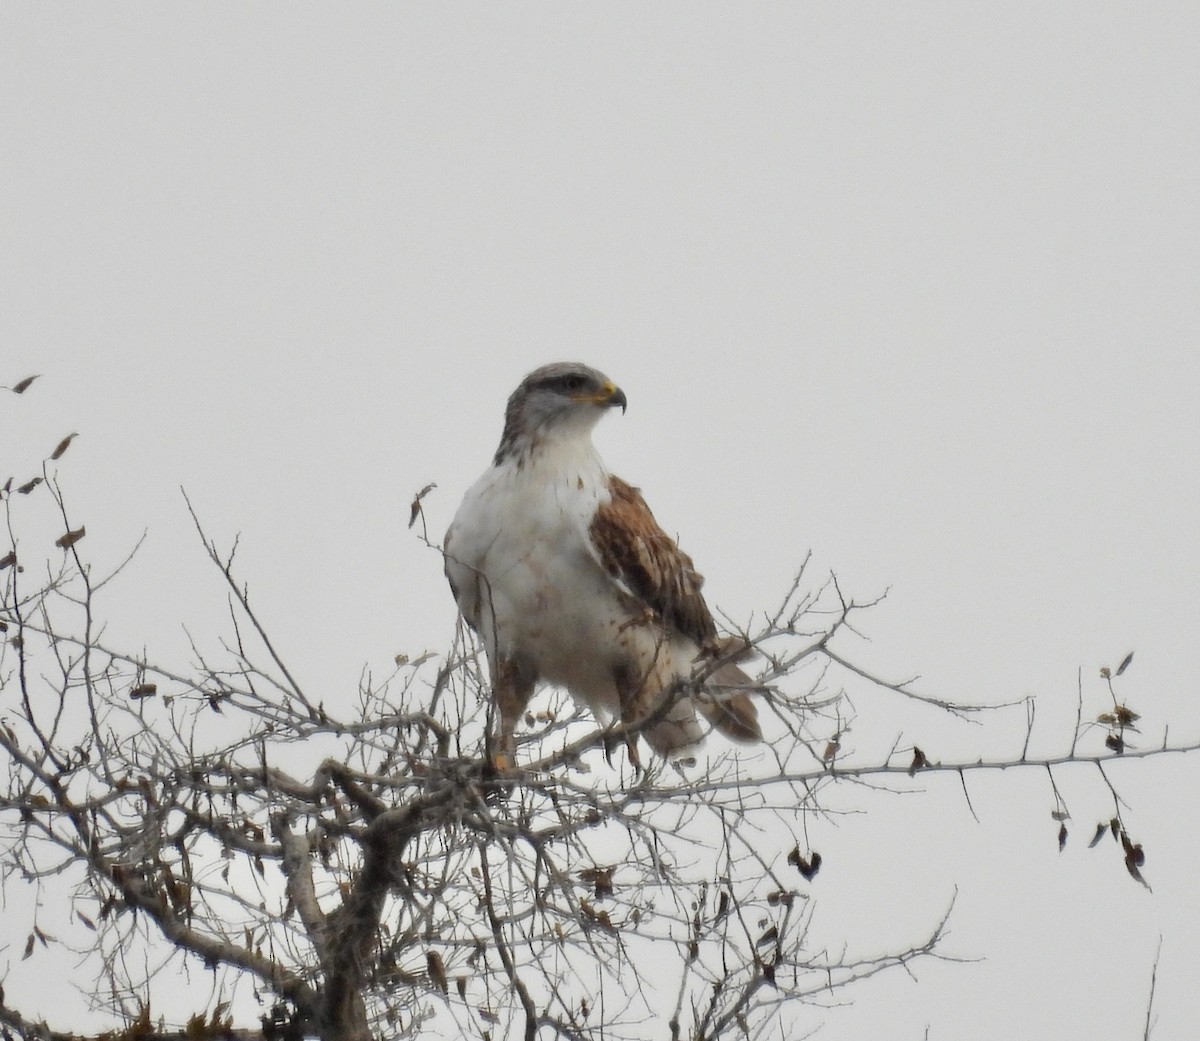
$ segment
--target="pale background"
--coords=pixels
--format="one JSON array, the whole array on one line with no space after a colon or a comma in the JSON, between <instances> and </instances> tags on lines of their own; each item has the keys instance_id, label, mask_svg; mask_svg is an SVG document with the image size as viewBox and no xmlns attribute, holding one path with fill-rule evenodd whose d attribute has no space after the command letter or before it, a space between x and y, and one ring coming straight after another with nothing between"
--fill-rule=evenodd
<instances>
[{"instance_id":1,"label":"pale background","mask_svg":"<svg viewBox=\"0 0 1200 1041\"><path fill-rule=\"evenodd\" d=\"M495 448L504 399L524 372L547 360L580 359L602 368L628 392L630 408L597 431L608 465L637 485L707 574L710 599L739 621L775 603L804 554L863 599L891 589L854 656L894 679L921 672L925 691L976 702L1038 695L1035 752L1069 747L1080 668L1087 716L1106 707L1097 669L1137 649L1123 689L1143 718L1146 743L1200 738L1200 449L1200 10L1192 3L955 3L759 5L154 5L0 6L0 384L43 373L25 397L0 399L0 476L30 477L61 435L80 431L59 472L97 569L117 563L146 528L149 542L106 598L110 640L182 660L185 621L201 642L220 630L224 600L186 517L180 485L221 542L241 531L241 573L293 670L327 704L349 704L363 665L383 673L396 653L446 648L455 620L437 557L404 529L412 492L436 480L426 511L438 534ZM1112 801L1094 770L1059 775L1074 816L1071 842L1059 855L1044 773L974 778L975 824L952 775L905 799L848 790L841 803L864 811L810 831L826 865L814 885L814 941L859 953L917 938L959 891L946 952L978 963L925 965L840 995L847 1008L798 1008L784 1032L830 1038L1142 1037L1151 963L1161 934L1156 1040L1193 1036L1200 1016L1198 761L1174 759L1114 769L1154 893L1128 879L1114 850L1084 848ZM860 748L915 740L937 758L1016 755L1023 736L1020 712L969 732L886 702L863 711ZM0 938L0 971L11 1000L48 973L19 963L24 934ZM71 1006L59 980L24 1008L52 1013Z\"/></svg>"}]
</instances>

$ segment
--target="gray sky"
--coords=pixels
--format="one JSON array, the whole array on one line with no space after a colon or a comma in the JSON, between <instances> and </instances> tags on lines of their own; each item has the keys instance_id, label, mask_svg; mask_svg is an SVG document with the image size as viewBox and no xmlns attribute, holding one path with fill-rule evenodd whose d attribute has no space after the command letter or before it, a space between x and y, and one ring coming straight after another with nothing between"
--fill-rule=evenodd
<instances>
[{"instance_id":1,"label":"gray sky","mask_svg":"<svg viewBox=\"0 0 1200 1041\"><path fill-rule=\"evenodd\" d=\"M242 532L242 575L301 681L331 704L349 703L363 663L382 673L396 653L445 648L455 617L438 558L403 529L412 492L436 480L426 511L438 535L496 446L504 398L530 367L572 357L600 366L628 392L629 413L606 420L596 438L611 468L635 483L707 575L710 598L738 621L775 604L805 553L862 599L891 588L855 655L892 678L921 673L926 691L977 702L1039 696L1035 749L1068 747L1081 666L1087 716L1106 707L1096 670L1136 648L1126 690L1152 741L1200 737L1196 676L1200 673L1200 438L1200 16L1194 4L532 5L519 6L135 5L84 8L12 3L0 8L0 384L39 371L44 382L0 410L0 476L29 473L65 432L81 432L62 465L63 484L98 568L117 563L146 527L150 541L109 597L113 638L184 657L183 621L203 638L221 626L221 590L203 565L178 488L183 485L218 540ZM867 810L811 834L825 858L814 930L833 948L912 938L959 891L948 953L987 960L867 984L848 1009L798 1014L825 1038L920 1037L1139 1036L1156 938L1162 933L1157 1038L1183 1037L1200 1018L1194 800L1200 765L1180 760L1115 769L1155 893L1132 884L1115 856L1083 845L1112 802L1095 774L1064 774L1076 830L1060 856L1045 776L1008 775L974 781L975 824L956 785L934 780L909 799L846 792L843 804ZM1011 755L1021 744L1023 716L964 733L903 706L880 704L855 734L863 752L903 734L936 754Z\"/></svg>"}]
</instances>

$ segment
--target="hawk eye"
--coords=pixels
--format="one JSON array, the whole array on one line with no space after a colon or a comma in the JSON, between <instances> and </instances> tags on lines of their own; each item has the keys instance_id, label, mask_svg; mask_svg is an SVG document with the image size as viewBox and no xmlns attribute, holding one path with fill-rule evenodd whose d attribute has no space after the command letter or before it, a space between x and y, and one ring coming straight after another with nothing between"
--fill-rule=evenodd
<instances>
[{"instance_id":1,"label":"hawk eye","mask_svg":"<svg viewBox=\"0 0 1200 1041\"><path fill-rule=\"evenodd\" d=\"M570 391L578 391L584 388L587 384L587 379L580 374L566 376L563 381L565 388Z\"/></svg>"}]
</instances>

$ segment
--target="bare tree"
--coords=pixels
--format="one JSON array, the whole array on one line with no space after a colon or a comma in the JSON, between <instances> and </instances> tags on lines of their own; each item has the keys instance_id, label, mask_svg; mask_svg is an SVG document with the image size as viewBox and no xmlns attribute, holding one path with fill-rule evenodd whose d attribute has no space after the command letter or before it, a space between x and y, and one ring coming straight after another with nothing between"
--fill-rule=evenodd
<instances>
[{"instance_id":1,"label":"bare tree","mask_svg":"<svg viewBox=\"0 0 1200 1041\"><path fill-rule=\"evenodd\" d=\"M34 921L23 956L79 961L105 1038L308 1038L348 1041L423 1035L586 1039L655 1036L698 1039L764 1035L772 1012L808 1002L917 959L947 957L940 944L950 911L901 948L847 958L810 945L811 884L822 864L806 830L832 786L868 782L901 786L918 771L967 773L1029 766L1049 773L1063 842L1068 814L1053 782L1055 770L1077 763L1107 764L1197 747L1132 748L1137 718L1114 689L1129 660L1105 674L1114 702L1095 722L1082 720L1061 756L1036 759L1025 749L1002 761L944 762L908 743L875 762L860 761L842 747L853 716L844 692L858 684L960 716L985 710L925 696L911 683L884 683L841 653L841 636L867 607L846 599L833 578L812 581L804 564L786 596L743 641L757 652L770 743L754 755L716 750L700 765L631 764L625 748L651 720L601 727L561 697L526 718L516 776L495 777L483 752L489 724L489 693L477 646L461 631L445 658L399 661L382 682L362 682L353 711L336 711L309 695L280 657L234 571L234 545L224 551L197 526L205 552L229 585L229 637L216 648L195 647L192 665L177 669L107 643L95 612L96 594L113 576L95 576L84 552L86 529L71 516L51 465L70 445L66 438L38 476L2 488L8 536L0 619L0 852L6 889L28 884L70 903L71 936L53 935ZM0 992L0 1024L9 1038L68 1038L66 1025L37 1022L19 996ZM54 504L61 526L56 543L21 531L24 504L37 495ZM1141 849L1128 833L1115 792L1111 834L1131 876L1141 882ZM209 981L195 1007L177 1006L179 972ZM1074 740L1088 725L1103 728L1107 748L1085 755Z\"/></svg>"}]
</instances>

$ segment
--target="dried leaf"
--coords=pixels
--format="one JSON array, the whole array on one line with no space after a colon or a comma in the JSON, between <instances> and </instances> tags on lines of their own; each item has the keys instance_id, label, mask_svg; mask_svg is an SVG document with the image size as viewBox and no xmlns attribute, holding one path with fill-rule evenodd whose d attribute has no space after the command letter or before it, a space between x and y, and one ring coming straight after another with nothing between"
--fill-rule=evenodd
<instances>
[{"instance_id":1,"label":"dried leaf","mask_svg":"<svg viewBox=\"0 0 1200 1041\"><path fill-rule=\"evenodd\" d=\"M1124 705L1119 705L1116 710L1116 722L1123 727L1129 727L1140 718L1139 714Z\"/></svg>"},{"instance_id":2,"label":"dried leaf","mask_svg":"<svg viewBox=\"0 0 1200 1041\"><path fill-rule=\"evenodd\" d=\"M34 934L31 932L28 936L23 955L21 960L27 960L32 954L34 948L35 938Z\"/></svg>"},{"instance_id":3,"label":"dried leaf","mask_svg":"<svg viewBox=\"0 0 1200 1041\"><path fill-rule=\"evenodd\" d=\"M1105 743L1106 747L1118 754L1122 754L1125 749L1125 743L1122 737L1118 734L1109 734L1106 738Z\"/></svg>"},{"instance_id":4,"label":"dried leaf","mask_svg":"<svg viewBox=\"0 0 1200 1041\"><path fill-rule=\"evenodd\" d=\"M788 855L788 862L794 865L800 873L806 880L811 881L820 868L822 862L822 858L819 852L813 852L808 860L802 856L797 845Z\"/></svg>"},{"instance_id":5,"label":"dried leaf","mask_svg":"<svg viewBox=\"0 0 1200 1041\"><path fill-rule=\"evenodd\" d=\"M16 556L15 551L11 551L0 560L0 570L3 570L11 566L16 563Z\"/></svg>"},{"instance_id":6,"label":"dried leaf","mask_svg":"<svg viewBox=\"0 0 1200 1041\"><path fill-rule=\"evenodd\" d=\"M590 923L595 923L605 930L611 932L616 932L616 926L612 921L609 913L605 910L597 910L586 900L580 899L580 907L585 919L585 927Z\"/></svg>"},{"instance_id":7,"label":"dried leaf","mask_svg":"<svg viewBox=\"0 0 1200 1041\"><path fill-rule=\"evenodd\" d=\"M806 880L811 881L820 869L822 862L821 853L813 851L807 869L802 865L800 867L801 874Z\"/></svg>"},{"instance_id":8,"label":"dried leaf","mask_svg":"<svg viewBox=\"0 0 1200 1041\"><path fill-rule=\"evenodd\" d=\"M835 757L840 748L840 741L836 739L832 739L827 743L822 756L822 760L825 764L829 764Z\"/></svg>"},{"instance_id":9,"label":"dried leaf","mask_svg":"<svg viewBox=\"0 0 1200 1041\"><path fill-rule=\"evenodd\" d=\"M427 966L431 980L444 994L448 995L448 981L444 963L440 955L435 951L429 951L426 956Z\"/></svg>"},{"instance_id":10,"label":"dried leaf","mask_svg":"<svg viewBox=\"0 0 1200 1041\"><path fill-rule=\"evenodd\" d=\"M12 392L18 394L23 394L26 389L40 376L36 374L31 376L23 378L11 388Z\"/></svg>"},{"instance_id":11,"label":"dried leaf","mask_svg":"<svg viewBox=\"0 0 1200 1041\"><path fill-rule=\"evenodd\" d=\"M1145 861L1145 856L1141 845L1132 843L1123 831L1121 837L1125 853L1124 861L1128 873L1136 880L1145 885L1147 884L1139 870Z\"/></svg>"},{"instance_id":12,"label":"dried leaf","mask_svg":"<svg viewBox=\"0 0 1200 1041\"><path fill-rule=\"evenodd\" d=\"M728 914L730 905L730 897L728 891L722 890L719 897L715 921L720 921Z\"/></svg>"},{"instance_id":13,"label":"dried leaf","mask_svg":"<svg viewBox=\"0 0 1200 1041\"><path fill-rule=\"evenodd\" d=\"M85 536L86 532L85 526L81 526L80 528L73 531L69 531L56 540L55 545L64 549L68 549Z\"/></svg>"},{"instance_id":14,"label":"dried leaf","mask_svg":"<svg viewBox=\"0 0 1200 1041\"><path fill-rule=\"evenodd\" d=\"M1124 830L1122 830L1120 836L1121 843L1127 857L1131 859L1139 866L1144 863L1145 858L1142 848L1140 844L1134 844Z\"/></svg>"},{"instance_id":15,"label":"dried leaf","mask_svg":"<svg viewBox=\"0 0 1200 1041\"><path fill-rule=\"evenodd\" d=\"M778 939L779 934L777 926L773 925L763 933L756 942L756 947L761 948L773 945Z\"/></svg>"},{"instance_id":16,"label":"dried leaf","mask_svg":"<svg viewBox=\"0 0 1200 1041\"><path fill-rule=\"evenodd\" d=\"M43 481L43 477L34 477L23 485L19 486L17 490L19 494L27 495Z\"/></svg>"},{"instance_id":17,"label":"dried leaf","mask_svg":"<svg viewBox=\"0 0 1200 1041\"><path fill-rule=\"evenodd\" d=\"M1069 813L1066 811L1061 809L1057 809L1051 812L1052 819L1058 822L1062 822L1069 819Z\"/></svg>"},{"instance_id":18,"label":"dried leaf","mask_svg":"<svg viewBox=\"0 0 1200 1041\"><path fill-rule=\"evenodd\" d=\"M411 530L421 512L422 507L421 504L424 497L436 487L436 484L431 482L419 491L412 500L410 518L408 526Z\"/></svg>"},{"instance_id":19,"label":"dried leaf","mask_svg":"<svg viewBox=\"0 0 1200 1041\"><path fill-rule=\"evenodd\" d=\"M60 441L50 456L51 461L59 459L65 452L74 438L79 435L76 433L72 433Z\"/></svg>"},{"instance_id":20,"label":"dried leaf","mask_svg":"<svg viewBox=\"0 0 1200 1041\"><path fill-rule=\"evenodd\" d=\"M466 996L467 982L467 977L462 975L456 976L456 987L459 998L465 1000Z\"/></svg>"},{"instance_id":21,"label":"dried leaf","mask_svg":"<svg viewBox=\"0 0 1200 1041\"><path fill-rule=\"evenodd\" d=\"M1058 846L1060 853L1063 849L1067 841L1068 834L1068 830L1065 823L1061 823L1058 835Z\"/></svg>"},{"instance_id":22,"label":"dried leaf","mask_svg":"<svg viewBox=\"0 0 1200 1041\"><path fill-rule=\"evenodd\" d=\"M140 684L130 690L129 695L131 699L138 700L155 695L158 688L155 683L149 682Z\"/></svg>"},{"instance_id":23,"label":"dried leaf","mask_svg":"<svg viewBox=\"0 0 1200 1041\"><path fill-rule=\"evenodd\" d=\"M756 965L762 973L764 980L773 987L776 985L775 980L775 970L776 962L768 963L764 962L760 959L756 958ZM779 955L777 954L776 961L778 961Z\"/></svg>"},{"instance_id":24,"label":"dried leaf","mask_svg":"<svg viewBox=\"0 0 1200 1041\"><path fill-rule=\"evenodd\" d=\"M914 745L913 752L913 757L908 772L910 777L914 776L917 771L928 766L929 762L924 752L918 747Z\"/></svg>"},{"instance_id":25,"label":"dried leaf","mask_svg":"<svg viewBox=\"0 0 1200 1041\"><path fill-rule=\"evenodd\" d=\"M595 899L599 900L614 894L613 879L614 865L605 868L597 867L583 869L579 873L580 880L593 887Z\"/></svg>"},{"instance_id":26,"label":"dried leaf","mask_svg":"<svg viewBox=\"0 0 1200 1041\"><path fill-rule=\"evenodd\" d=\"M1100 668L1100 676L1105 679L1109 679L1111 676L1111 670L1106 666Z\"/></svg>"},{"instance_id":27,"label":"dried leaf","mask_svg":"<svg viewBox=\"0 0 1200 1041\"><path fill-rule=\"evenodd\" d=\"M1122 661L1118 667L1115 674L1117 676L1121 676L1131 663L1133 658L1133 653L1131 650Z\"/></svg>"}]
</instances>

